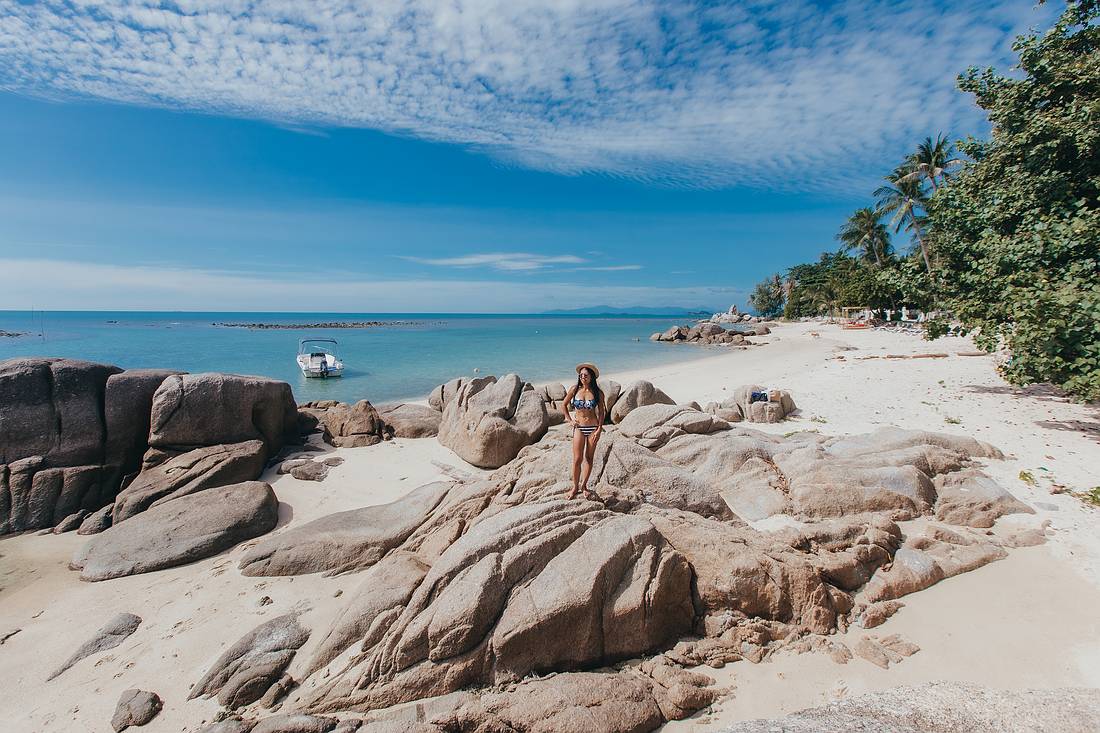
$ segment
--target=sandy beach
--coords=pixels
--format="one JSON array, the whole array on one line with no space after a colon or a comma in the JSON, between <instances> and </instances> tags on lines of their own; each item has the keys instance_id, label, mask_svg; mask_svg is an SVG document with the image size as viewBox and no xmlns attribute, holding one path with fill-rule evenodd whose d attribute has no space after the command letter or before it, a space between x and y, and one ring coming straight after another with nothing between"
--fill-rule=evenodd
<instances>
[{"instance_id":1,"label":"sandy beach","mask_svg":"<svg viewBox=\"0 0 1100 733\"><path fill-rule=\"evenodd\" d=\"M711 731L734 721L780 715L863 692L934 680L969 681L1004 689L1100 685L1100 511L1072 494L1100 485L1100 409L1071 402L1044 388L1016 389L997 376L991 355L976 356L969 338L949 338L929 343L912 334L844 330L832 324L780 324L756 346L742 349L714 347L703 357L686 345L652 345L685 350L685 362L644 371L602 375L624 384L644 377L680 403L720 401L744 383L790 391L800 411L781 423L750 426L777 435L808 429L828 436L861 433L886 425L972 436L1003 449L1007 460L983 462L983 470L1036 512L1003 517L991 531L996 535L1014 528L1047 528L1046 544L1012 550L1007 558L904 597L905 606L873 633L901 634L921 651L884 671L859 657L842 666L823 654L780 653L760 665L742 661L717 669L699 668L731 691L709 709L665 727L671 731ZM255 540L208 559L175 568L98 583L83 583L67 564L86 536L25 534L0 537L0 688L9 692L0 703L0 717L12 731L105 731L121 689L161 689L165 709L144 731L189 731L213 720L220 707L213 699L186 700L183 691L198 680L224 648L262 621L295 610L310 629L328 625L359 580L354 576L241 577L236 565ZM279 527L292 527L334 512L393 501L429 481L482 474L432 438L396 439L371 447L329 449L344 460L319 484L268 471L261 479L270 482L280 501ZM50 683L47 676L112 615L125 611L143 618L142 631L106 653L84 659ZM315 633L290 668L295 677L322 637ZM854 644L865 630L853 627L839 637Z\"/></svg>"}]
</instances>

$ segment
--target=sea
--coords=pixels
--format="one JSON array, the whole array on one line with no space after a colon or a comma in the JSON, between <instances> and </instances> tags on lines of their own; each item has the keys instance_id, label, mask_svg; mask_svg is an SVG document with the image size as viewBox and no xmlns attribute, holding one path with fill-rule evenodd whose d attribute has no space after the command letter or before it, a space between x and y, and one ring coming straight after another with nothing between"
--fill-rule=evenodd
<instances>
[{"instance_id":1,"label":"sea","mask_svg":"<svg viewBox=\"0 0 1100 733\"><path fill-rule=\"evenodd\" d=\"M353 402L365 398L376 404L423 399L435 386L458 376L501 375L512 372L533 383L557 381L567 384L575 378L575 364L588 360L605 372L632 370L712 355L718 347L650 342L650 334L694 321L689 315L651 316L448 314L159 312L53 311L0 311L0 330L27 333L17 338L0 337L0 361L19 356L67 357L111 364L124 368L170 368L193 373L220 372L263 376L289 382L298 403L326 399ZM302 338L334 338L338 343L333 349L346 365L342 378L306 379L296 366L295 357ZM215 324L300 324L370 322L383 324L366 328L259 329Z\"/></svg>"}]
</instances>

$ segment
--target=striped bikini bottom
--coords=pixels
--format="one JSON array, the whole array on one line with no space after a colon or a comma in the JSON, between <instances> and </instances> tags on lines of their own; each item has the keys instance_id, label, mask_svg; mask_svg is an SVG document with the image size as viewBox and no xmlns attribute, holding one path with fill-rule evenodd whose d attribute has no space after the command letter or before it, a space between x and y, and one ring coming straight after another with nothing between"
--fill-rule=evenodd
<instances>
[{"instance_id":1,"label":"striped bikini bottom","mask_svg":"<svg viewBox=\"0 0 1100 733\"><path fill-rule=\"evenodd\" d=\"M598 426L586 426L574 425L574 431L579 430L585 437L589 436L597 430Z\"/></svg>"}]
</instances>

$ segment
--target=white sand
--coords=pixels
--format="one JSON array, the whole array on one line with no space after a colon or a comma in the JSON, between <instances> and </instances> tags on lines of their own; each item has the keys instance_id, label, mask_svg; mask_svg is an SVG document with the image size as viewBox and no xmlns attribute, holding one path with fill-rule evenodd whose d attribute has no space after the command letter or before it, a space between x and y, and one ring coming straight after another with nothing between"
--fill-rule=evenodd
<instances>
[{"instance_id":1,"label":"white sand","mask_svg":"<svg viewBox=\"0 0 1100 733\"><path fill-rule=\"evenodd\" d=\"M1009 558L903 599L907 606L873 634L900 633L923 649L886 672L859 659L841 667L822 655L783 655L765 664L736 663L712 674L737 688L709 714L668 726L672 730L715 730L724 721L781 714L866 690L935 679L965 680L1008 688L1100 684L1100 629L1095 611L1100 605L1100 513L1069 494L1049 495L1052 483L1083 491L1100 483L1100 410L1049 396L1044 390L1012 390L994 372L991 358L956 356L974 348L966 338L927 343L912 335L844 331L835 326L797 324L778 327L766 346L747 349L714 348L714 357L699 358L694 346L654 344L654 348L681 348L690 361L637 373L604 375L624 383L644 376L680 401L719 401L746 382L790 390L802 412L795 419L760 429L781 433L810 428L828 434L862 432L884 424L973 435L1011 453L1008 461L990 461L986 470L1039 513L1003 521L1034 527L1049 519L1053 532L1047 546L1012 551ZM216 701L185 701L188 690L228 645L263 620L294 610L303 610L302 623L316 632L290 669L294 676L345 599L333 595L355 589L357 577L244 578L235 568L247 546L180 568L99 583L81 583L66 563L85 538L72 533L60 536L25 535L0 538L0 638L18 628L0 647L0 718L11 731L104 731L122 690L132 687L154 690L165 699L165 711L142 731L189 731L218 712ZM446 476L438 464L478 474L433 439L396 441L369 448L336 450L346 461L319 484L268 474L281 502L281 525L295 525L333 512L390 501L421 484ZM50 683L44 678L107 620L124 610L143 617L141 629L115 649L89 657ZM951 353L947 359L859 360L858 356L931 352ZM1039 485L1030 488L1017 477L1021 470L1031 471Z\"/></svg>"}]
</instances>

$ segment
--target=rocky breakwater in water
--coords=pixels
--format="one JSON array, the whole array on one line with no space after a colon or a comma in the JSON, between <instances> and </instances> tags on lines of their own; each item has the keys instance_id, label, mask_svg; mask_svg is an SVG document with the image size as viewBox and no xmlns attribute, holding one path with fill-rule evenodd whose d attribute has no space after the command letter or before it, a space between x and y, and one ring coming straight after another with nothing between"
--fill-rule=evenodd
<instances>
[{"instance_id":1,"label":"rocky breakwater in water","mask_svg":"<svg viewBox=\"0 0 1100 733\"><path fill-rule=\"evenodd\" d=\"M253 330L298 330L321 329L329 330L336 329L362 329L393 326L419 326L424 324L418 321L330 321L328 322L298 323L265 323L261 322L243 323L213 322L212 326L231 328L243 328Z\"/></svg>"},{"instance_id":2,"label":"rocky breakwater in water","mask_svg":"<svg viewBox=\"0 0 1100 733\"><path fill-rule=\"evenodd\" d=\"M756 324L763 323L766 319L746 313L741 313L736 305L732 305L726 312L716 313L711 315L708 322L720 324Z\"/></svg>"},{"instance_id":3,"label":"rocky breakwater in water","mask_svg":"<svg viewBox=\"0 0 1100 733\"><path fill-rule=\"evenodd\" d=\"M336 724L329 714L360 715L367 730L405 725L416 731L561 730L648 731L708 705L717 695L708 678L685 668L763 659L781 649L827 653L840 664L857 655L889 666L920 650L896 636L867 638L852 650L830 635L855 623L873 625L900 607L895 599L1004 556L1011 547L1043 541L1040 531L995 537L982 530L1004 514L1032 511L982 473L976 461L1002 458L997 448L970 438L889 428L868 435L829 437L807 432L781 437L747 429L700 410L655 399L660 390L645 382L627 389L638 398L598 444L590 483L599 500L567 500L571 437L563 430L546 430L487 477L428 483L397 502L335 514L273 534L248 551L239 565L244 576L359 573L359 588L316 634L298 687L288 693L281 712ZM508 423L525 399L546 402L516 376L442 387L434 399L447 420L469 419L460 441L476 436L486 414ZM762 533L747 522L785 514L792 528ZM920 517L926 520L905 531L897 522ZM413 710L391 706L428 698Z\"/></svg>"},{"instance_id":4,"label":"rocky breakwater in water","mask_svg":"<svg viewBox=\"0 0 1100 733\"><path fill-rule=\"evenodd\" d=\"M148 570L211 554L234 542L270 530L275 524L275 499L268 485L252 483L287 442L298 440L298 415L288 384L262 378L220 374L184 374L168 370L124 370L108 365L65 359L14 359L0 363L0 534L53 527L103 533L73 558L78 569L112 554L127 555L128 570L85 573L92 579ZM248 516L221 511L221 503L229 501ZM219 488L218 501L201 493Z\"/></svg>"},{"instance_id":5,"label":"rocky breakwater in water","mask_svg":"<svg viewBox=\"0 0 1100 733\"><path fill-rule=\"evenodd\" d=\"M755 324L751 330L728 330L715 323L706 322L692 326L674 326L663 332L654 333L650 337L651 341L674 343L690 343L715 345L748 346L754 345L755 342L748 340L747 335L766 335L770 333L769 327L763 324Z\"/></svg>"}]
</instances>

